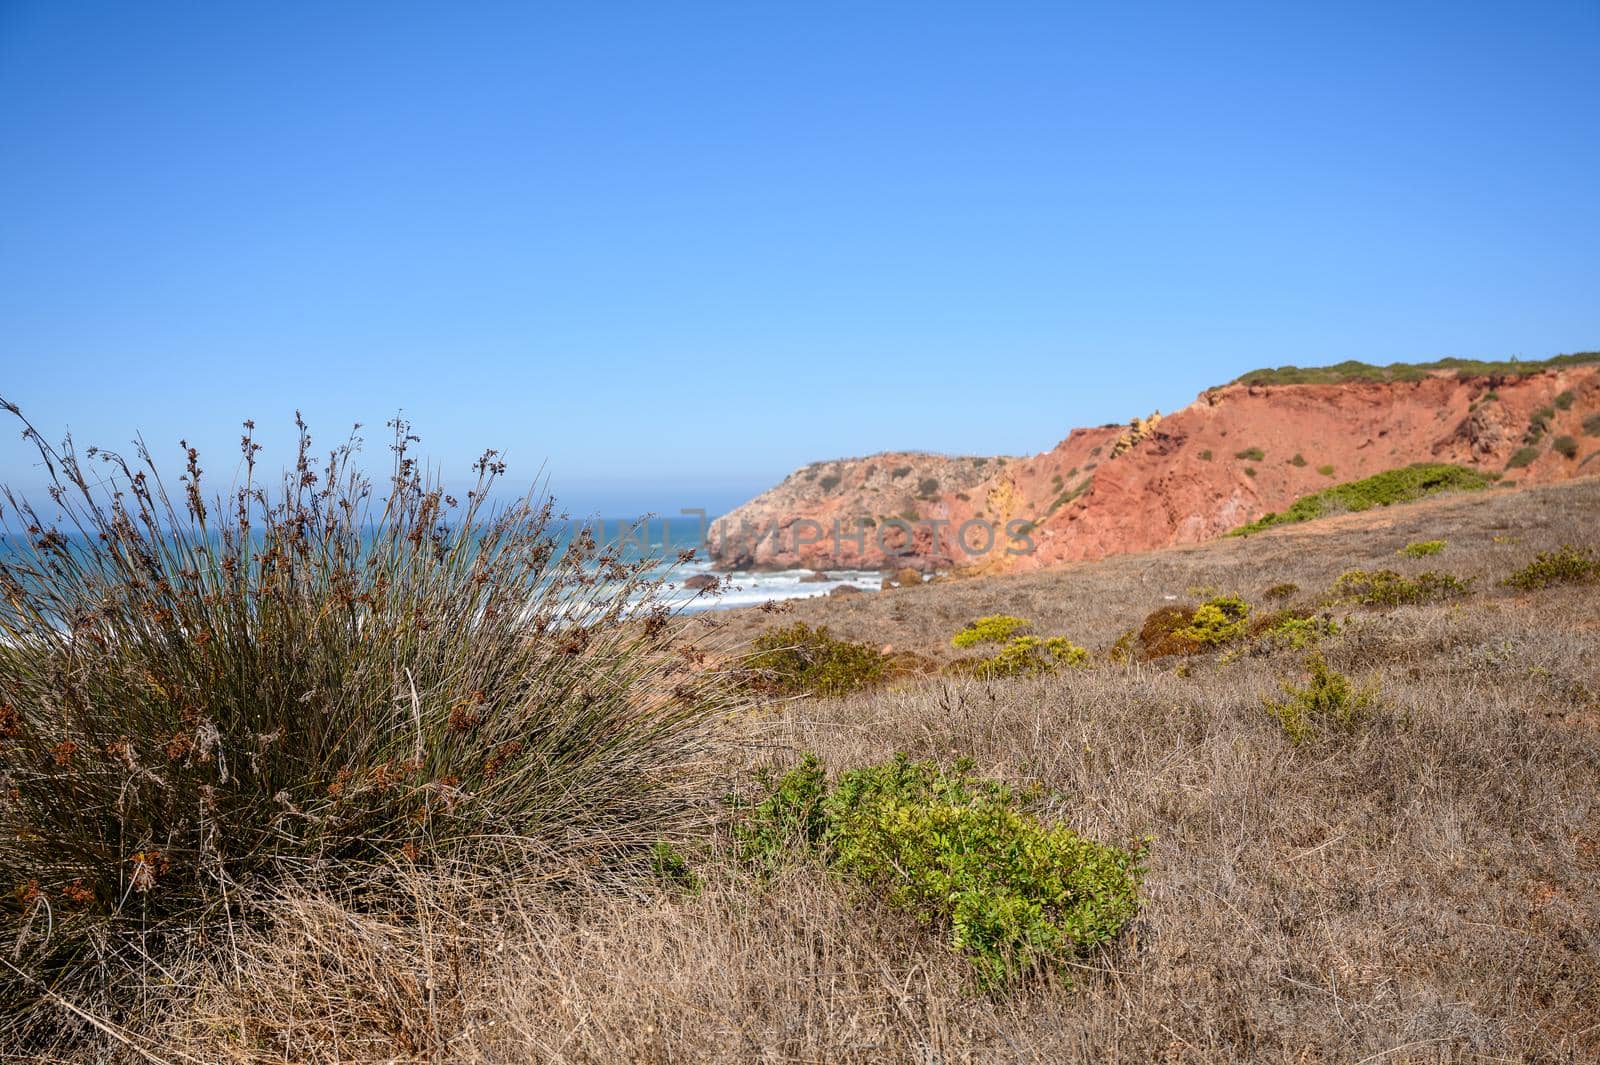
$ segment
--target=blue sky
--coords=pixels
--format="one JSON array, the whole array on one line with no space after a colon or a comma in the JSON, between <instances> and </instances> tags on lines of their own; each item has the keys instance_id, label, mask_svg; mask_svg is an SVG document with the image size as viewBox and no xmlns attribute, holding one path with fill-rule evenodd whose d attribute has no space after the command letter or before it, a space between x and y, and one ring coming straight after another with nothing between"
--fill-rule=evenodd
<instances>
[{"instance_id":1,"label":"blue sky","mask_svg":"<svg viewBox=\"0 0 1600 1065\"><path fill-rule=\"evenodd\" d=\"M255 417L281 460L296 406L329 441L355 419L376 427L402 407L452 477L485 445L503 446L524 478L546 463L559 493L578 510L725 508L810 460L894 448L1030 454L1077 426L1178 408L1200 389L1261 365L1547 355L1600 345L1600 4L1013 4L96 4L0 0L0 390L51 434L116 445L140 431L158 447L185 437L229 454L241 419ZM0 480L28 489L39 474L9 430L0 441Z\"/></svg>"}]
</instances>

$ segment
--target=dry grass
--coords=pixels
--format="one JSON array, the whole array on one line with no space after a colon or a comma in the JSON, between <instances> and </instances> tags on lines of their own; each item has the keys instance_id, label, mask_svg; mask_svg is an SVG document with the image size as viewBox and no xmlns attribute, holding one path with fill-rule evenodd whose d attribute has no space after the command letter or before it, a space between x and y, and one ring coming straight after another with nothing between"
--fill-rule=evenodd
<instances>
[{"instance_id":1,"label":"dry grass","mask_svg":"<svg viewBox=\"0 0 1600 1065\"><path fill-rule=\"evenodd\" d=\"M949 636L971 618L1005 611L1099 647L1190 587L1246 593L1291 580L1311 594L1351 567L1393 565L1398 545L1447 536L1450 568L1486 590L1459 603L1356 612L1322 648L1330 664L1381 693L1360 730L1293 745L1261 703L1301 670L1301 653L1258 646L1245 653L1076 670L1033 679L911 681L839 699L794 700L742 716L725 737L730 775L816 751L834 768L869 764L903 751L915 757L972 756L979 772L1047 788L1047 814L1106 842L1154 835L1143 912L1131 934L1066 987L1032 985L999 997L977 994L968 965L903 916L805 866L763 886L720 855L714 840L689 854L707 882L697 895L645 885L623 893L418 877L406 911L377 913L309 889L261 899L233 945L192 957L153 984L139 1039L163 1061L861 1061L865 1062L1586 1061L1600 1059L1600 665L1596 588L1567 586L1524 595L1493 588L1493 580L1560 542L1591 543L1600 485L1580 484L1354 516L1218 544L1020 577L942 584L731 618L725 634L801 619L944 658ZM102 1057L131 1059L126 1046L105 1039Z\"/></svg>"}]
</instances>

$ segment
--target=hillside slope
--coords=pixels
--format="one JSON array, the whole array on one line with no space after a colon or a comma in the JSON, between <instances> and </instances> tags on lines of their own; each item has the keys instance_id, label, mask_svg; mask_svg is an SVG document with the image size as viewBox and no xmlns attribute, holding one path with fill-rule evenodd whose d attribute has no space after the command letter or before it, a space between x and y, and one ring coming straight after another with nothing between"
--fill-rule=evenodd
<instances>
[{"instance_id":1,"label":"hillside slope","mask_svg":"<svg viewBox=\"0 0 1600 1065\"><path fill-rule=\"evenodd\" d=\"M1480 373L1451 368L1373 379L1287 384L1263 383L1258 375L1208 391L1176 414L1135 419L1127 425L1073 430L1059 445L1030 459L963 468L968 473L988 473L969 484L943 477L937 497L914 500L914 548L901 557L897 537L879 538L870 524L863 544L825 534L812 544L775 536L753 553L714 529L710 555L722 566L890 567L910 564L922 569L1025 570L1165 546L1206 541L1332 484L1419 462L1451 462L1502 474L1519 484L1542 484L1600 472L1600 364L1559 360L1538 372ZM788 529L809 518L828 529L901 511L861 507L859 499L823 494L797 474L777 490L741 507L729 518ZM971 521L996 531L996 547L983 552L983 526L973 526L964 548L955 532ZM1020 529L1033 548L1016 554L1003 549L1022 543L1006 535Z\"/></svg>"}]
</instances>

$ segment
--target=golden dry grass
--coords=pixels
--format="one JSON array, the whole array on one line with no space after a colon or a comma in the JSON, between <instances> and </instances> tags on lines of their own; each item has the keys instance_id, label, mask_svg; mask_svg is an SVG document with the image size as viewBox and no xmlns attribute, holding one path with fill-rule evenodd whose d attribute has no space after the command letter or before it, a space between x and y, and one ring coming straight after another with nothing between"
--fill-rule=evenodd
<instances>
[{"instance_id":1,"label":"golden dry grass","mask_svg":"<svg viewBox=\"0 0 1600 1065\"><path fill-rule=\"evenodd\" d=\"M948 637L974 616L1011 612L1102 651L1150 611L1197 588L1240 592L1260 604L1262 589L1288 580L1313 593L1349 567L1413 566L1393 553L1410 540L1447 537L1450 547L1425 566L1480 578L1475 595L1454 604L1355 611L1323 648L1331 665L1379 688L1380 704L1362 731L1294 746L1262 708L1262 698L1302 672L1299 652L1269 648L1012 680L918 679L842 699L800 699L742 714L724 735L729 778L815 750L836 770L893 755L974 757L981 772L1047 788L1049 815L1108 842L1154 835L1143 913L1128 936L1067 986L1031 985L997 997L977 993L966 965L931 934L872 899L805 866L763 886L721 856L714 840L691 854L707 885L696 895L663 887L604 892L555 882L479 883L469 875L412 877L414 905L382 914L310 889L260 897L236 939L154 971L147 1005L125 1033L162 1061L867 1062L1600 1061L1600 594L1592 585L1516 594L1493 583L1541 549L1595 542L1600 485L1593 481L1359 515L1221 543L1022 576L944 584L727 617L723 638L798 619L946 659ZM75 1059L132 1060L128 1046L108 1037L70 1050Z\"/></svg>"}]
</instances>

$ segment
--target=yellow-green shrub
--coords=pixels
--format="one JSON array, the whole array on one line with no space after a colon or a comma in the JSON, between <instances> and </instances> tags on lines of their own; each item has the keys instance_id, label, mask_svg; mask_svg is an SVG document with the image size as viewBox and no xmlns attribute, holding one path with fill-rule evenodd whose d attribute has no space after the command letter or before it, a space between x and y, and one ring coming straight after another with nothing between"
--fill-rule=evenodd
<instances>
[{"instance_id":1,"label":"yellow-green shrub","mask_svg":"<svg viewBox=\"0 0 1600 1065\"><path fill-rule=\"evenodd\" d=\"M1020 633L1024 632L1031 626L1028 621L1020 617L998 614L981 617L971 622L951 639L951 645L956 648L967 648L982 643L1001 643Z\"/></svg>"},{"instance_id":2,"label":"yellow-green shrub","mask_svg":"<svg viewBox=\"0 0 1600 1065\"><path fill-rule=\"evenodd\" d=\"M1298 745L1331 731L1353 731L1364 722L1376 700L1376 688L1355 686L1346 675L1333 670L1319 654L1310 656L1305 663L1310 674L1308 684L1298 686L1286 680L1282 684L1284 699L1263 699L1266 712L1277 721L1290 741Z\"/></svg>"},{"instance_id":3,"label":"yellow-green shrub","mask_svg":"<svg viewBox=\"0 0 1600 1065\"><path fill-rule=\"evenodd\" d=\"M1239 596L1217 596L1207 600L1195 608L1193 615L1188 624L1177 633L1180 638L1191 640L1202 647L1210 647L1229 642L1246 633L1251 607Z\"/></svg>"},{"instance_id":4,"label":"yellow-green shrub","mask_svg":"<svg viewBox=\"0 0 1600 1065\"><path fill-rule=\"evenodd\" d=\"M1098 843L1063 827L1044 824L1022 807L1027 797L1001 783L972 776L965 765L948 772L931 761L913 762L901 754L888 763L847 771L828 789L818 760L808 755L736 829L749 852L770 867L786 853L815 854L839 875L870 887L892 906L911 912L921 923L947 933L952 946L972 960L982 985L997 986L1039 969L1058 970L1116 937L1137 913L1144 849L1126 850Z\"/></svg>"},{"instance_id":5,"label":"yellow-green shrub","mask_svg":"<svg viewBox=\"0 0 1600 1065\"><path fill-rule=\"evenodd\" d=\"M801 621L793 625L763 634L752 643L753 652L742 662L741 673L749 686L777 695L814 694L837 696L869 686L883 679L888 661L882 653L869 645L834 638L825 625L813 629Z\"/></svg>"},{"instance_id":6,"label":"yellow-green shrub","mask_svg":"<svg viewBox=\"0 0 1600 1065\"><path fill-rule=\"evenodd\" d=\"M1408 578L1392 570L1367 571L1358 569L1345 572L1335 582L1332 593L1336 599L1374 606L1392 606L1420 604L1465 596L1470 590L1472 579L1462 579L1450 574L1431 571L1420 574L1415 578Z\"/></svg>"},{"instance_id":7,"label":"yellow-green shrub","mask_svg":"<svg viewBox=\"0 0 1600 1065\"><path fill-rule=\"evenodd\" d=\"M1505 579L1504 584L1523 590L1536 590L1559 584L1584 583L1600 578L1600 560L1595 560L1591 549L1565 545L1556 551L1539 553L1531 562Z\"/></svg>"}]
</instances>

